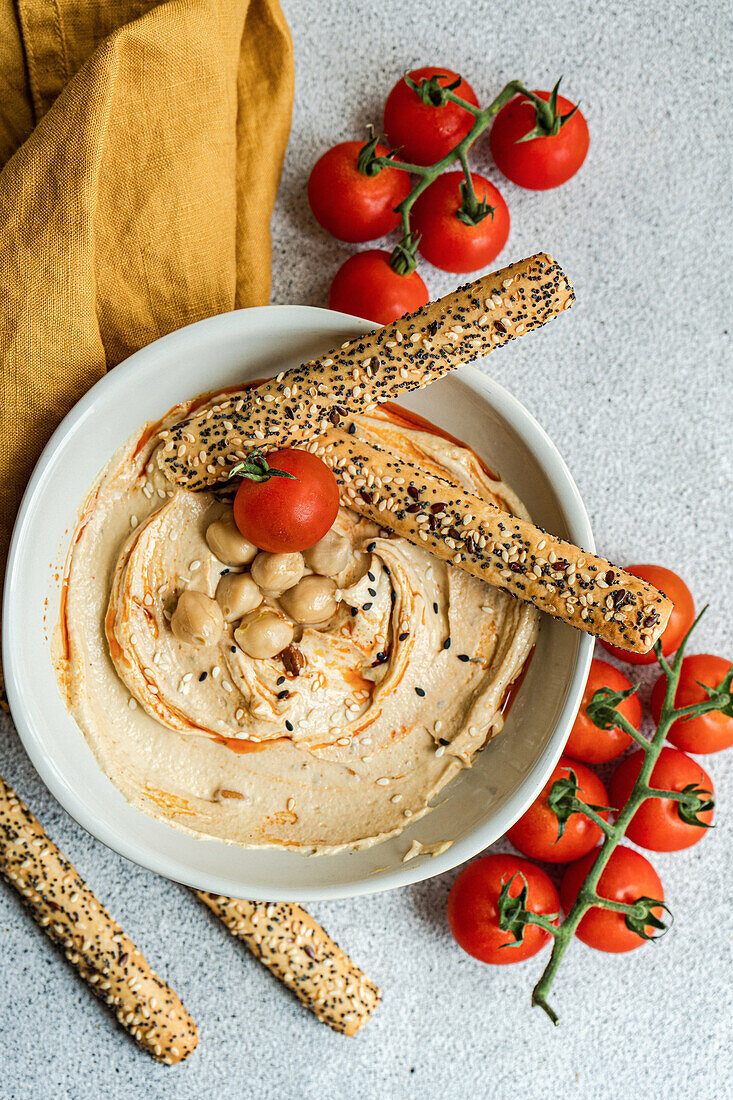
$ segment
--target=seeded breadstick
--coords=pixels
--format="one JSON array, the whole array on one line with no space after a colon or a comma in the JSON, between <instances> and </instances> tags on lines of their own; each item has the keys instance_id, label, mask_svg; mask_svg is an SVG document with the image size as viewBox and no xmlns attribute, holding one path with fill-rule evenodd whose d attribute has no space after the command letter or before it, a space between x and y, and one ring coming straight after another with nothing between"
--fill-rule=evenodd
<instances>
[{"instance_id":1,"label":"seeded breadstick","mask_svg":"<svg viewBox=\"0 0 733 1100\"><path fill-rule=\"evenodd\" d=\"M557 263L543 252L469 284L373 333L343 343L338 349L279 375L261 386L231 394L215 406L160 434L165 440L161 461L170 479L193 490L210 485L226 476L226 469L255 446L271 447L315 436L341 413L362 411L426 385L461 365L482 357L517 336L546 323L574 302L573 286Z\"/></svg>"},{"instance_id":2,"label":"seeded breadstick","mask_svg":"<svg viewBox=\"0 0 733 1100\"><path fill-rule=\"evenodd\" d=\"M355 435L334 427L308 446L331 466L343 489L348 506L436 555L572 626L628 651L647 653L664 629L673 606L670 600L649 583L588 552L496 507L447 479L432 476L385 449L373 445Z\"/></svg>"},{"instance_id":3,"label":"seeded breadstick","mask_svg":"<svg viewBox=\"0 0 733 1100\"><path fill-rule=\"evenodd\" d=\"M119 1022L156 1061L171 1065L186 1059L198 1045L197 1028L176 994L153 971L135 945L101 905L73 867L46 834L36 818L0 776L0 873L17 891L35 919L51 939L63 948L67 959L75 966L96 995L113 1010Z\"/></svg>"},{"instance_id":4,"label":"seeded breadstick","mask_svg":"<svg viewBox=\"0 0 733 1100\"><path fill-rule=\"evenodd\" d=\"M274 975L286 984L306 1007L335 1031L352 1036L365 1024L381 1000L381 991L351 960L316 921L298 905L245 901L198 891L198 896Z\"/></svg>"}]
</instances>

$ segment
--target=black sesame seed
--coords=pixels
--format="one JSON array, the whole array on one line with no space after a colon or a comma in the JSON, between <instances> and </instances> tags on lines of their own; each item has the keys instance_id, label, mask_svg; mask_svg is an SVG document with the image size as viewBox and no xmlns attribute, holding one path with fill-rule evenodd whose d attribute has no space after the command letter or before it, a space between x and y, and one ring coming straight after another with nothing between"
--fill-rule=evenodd
<instances>
[{"instance_id":1,"label":"black sesame seed","mask_svg":"<svg viewBox=\"0 0 733 1100\"><path fill-rule=\"evenodd\" d=\"M367 545L366 549L369 553L374 551L376 547L376 543L372 541Z\"/></svg>"},{"instance_id":2,"label":"black sesame seed","mask_svg":"<svg viewBox=\"0 0 733 1100\"><path fill-rule=\"evenodd\" d=\"M424 689L420 688L421 687L416 687L415 690L416 694L420 697L424 697L425 693Z\"/></svg>"},{"instance_id":3,"label":"black sesame seed","mask_svg":"<svg viewBox=\"0 0 733 1100\"><path fill-rule=\"evenodd\" d=\"M207 677L208 675L208 671L204 671L200 674L199 678L199 682L203 682Z\"/></svg>"},{"instance_id":4,"label":"black sesame seed","mask_svg":"<svg viewBox=\"0 0 733 1100\"><path fill-rule=\"evenodd\" d=\"M356 427L355 423L352 422L349 426L348 429L348 433L353 436L356 432Z\"/></svg>"},{"instance_id":5,"label":"black sesame seed","mask_svg":"<svg viewBox=\"0 0 733 1100\"><path fill-rule=\"evenodd\" d=\"M433 602L433 610L436 615L439 611L439 607L437 602Z\"/></svg>"},{"instance_id":6,"label":"black sesame seed","mask_svg":"<svg viewBox=\"0 0 733 1100\"><path fill-rule=\"evenodd\" d=\"M374 580L375 582L376 578L374 574L370 571L368 571L367 575L369 580L373 582Z\"/></svg>"},{"instance_id":7,"label":"black sesame seed","mask_svg":"<svg viewBox=\"0 0 733 1100\"><path fill-rule=\"evenodd\" d=\"M352 617L357 615L358 611L359 610L355 607L352 607L351 609L351 613Z\"/></svg>"},{"instance_id":8,"label":"black sesame seed","mask_svg":"<svg viewBox=\"0 0 733 1100\"><path fill-rule=\"evenodd\" d=\"M449 637L447 638L446 638L443 644L443 648L444 650L448 650L451 646L451 638Z\"/></svg>"},{"instance_id":9,"label":"black sesame seed","mask_svg":"<svg viewBox=\"0 0 733 1100\"><path fill-rule=\"evenodd\" d=\"M286 720L285 724L286 728L289 732L292 732L294 728L291 722L287 720Z\"/></svg>"},{"instance_id":10,"label":"black sesame seed","mask_svg":"<svg viewBox=\"0 0 733 1100\"><path fill-rule=\"evenodd\" d=\"M277 699L279 700L284 699L289 697L290 692L286 689L277 693Z\"/></svg>"},{"instance_id":11,"label":"black sesame seed","mask_svg":"<svg viewBox=\"0 0 733 1100\"><path fill-rule=\"evenodd\" d=\"M276 685L278 686L285 682L285 677L286 676L282 675L278 677L276 681Z\"/></svg>"},{"instance_id":12,"label":"black sesame seed","mask_svg":"<svg viewBox=\"0 0 733 1100\"><path fill-rule=\"evenodd\" d=\"M439 738L439 744L446 746L450 743L447 739L443 738Z\"/></svg>"},{"instance_id":13,"label":"black sesame seed","mask_svg":"<svg viewBox=\"0 0 733 1100\"><path fill-rule=\"evenodd\" d=\"M403 632L398 635L398 641L402 641L406 640L409 636L409 632Z\"/></svg>"},{"instance_id":14,"label":"black sesame seed","mask_svg":"<svg viewBox=\"0 0 733 1100\"><path fill-rule=\"evenodd\" d=\"M468 662L470 659L469 655L465 654L457 654L457 657L460 661L464 662Z\"/></svg>"},{"instance_id":15,"label":"black sesame seed","mask_svg":"<svg viewBox=\"0 0 733 1100\"><path fill-rule=\"evenodd\" d=\"M373 605L371 601L366 603L362 606L362 610L367 611L371 609Z\"/></svg>"},{"instance_id":16,"label":"black sesame seed","mask_svg":"<svg viewBox=\"0 0 733 1100\"><path fill-rule=\"evenodd\" d=\"M368 594L373 597L376 597L376 590L370 587L369 589L368 587Z\"/></svg>"}]
</instances>

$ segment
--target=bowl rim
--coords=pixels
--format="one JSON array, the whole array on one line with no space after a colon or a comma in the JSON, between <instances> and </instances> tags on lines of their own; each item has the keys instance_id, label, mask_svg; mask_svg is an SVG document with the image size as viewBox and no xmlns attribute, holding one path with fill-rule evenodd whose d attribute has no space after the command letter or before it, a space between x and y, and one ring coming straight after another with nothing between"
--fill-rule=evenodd
<instances>
[{"instance_id":1,"label":"bowl rim","mask_svg":"<svg viewBox=\"0 0 733 1100\"><path fill-rule=\"evenodd\" d=\"M91 407L120 385L144 374L161 343L178 344L192 331L236 322L241 315L288 313L311 320L328 320L328 328L373 330L373 322L318 307L282 304L251 307L205 318L168 334L137 351L95 383L69 411L47 442L29 479L16 516L6 565L2 618L3 673L13 721L27 755L49 791L78 824L107 847L139 866L191 887L229 896L244 896L242 884L215 874L191 873L185 860L160 853L153 845L140 843L102 821L58 770L44 749L44 737L28 714L23 699L22 678L17 667L12 638L23 625L14 603L15 577L22 564L20 551L36 496L59 447L84 419ZM430 879L467 862L504 834L538 795L560 757L579 706L592 658L595 639L581 632L564 705L549 738L528 775L495 814L440 855L400 867L376 879L369 876L338 886L320 886L290 891L288 901L320 901L374 894ZM560 452L542 426L516 396L471 364L458 369L461 379L487 402L522 438L549 478L567 525L569 537L592 552L596 549L588 515L576 484ZM269 892L256 888L245 891L252 900L277 900L282 891ZM526 439L527 430L532 435L531 446Z\"/></svg>"}]
</instances>

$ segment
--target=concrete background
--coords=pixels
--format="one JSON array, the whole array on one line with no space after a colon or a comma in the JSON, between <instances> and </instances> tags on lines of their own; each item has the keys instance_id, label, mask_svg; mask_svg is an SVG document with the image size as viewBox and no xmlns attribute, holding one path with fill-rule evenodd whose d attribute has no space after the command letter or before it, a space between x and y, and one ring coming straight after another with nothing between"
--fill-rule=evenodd
<instances>
[{"instance_id":1,"label":"concrete background","mask_svg":"<svg viewBox=\"0 0 733 1100\"><path fill-rule=\"evenodd\" d=\"M596 3L592 0L428 4L393 0L285 0L296 49L297 83L293 129L276 217L273 302L325 304L329 279L351 248L328 240L311 220L305 197L306 176L317 155L335 141L360 135L403 69L433 62L459 69L485 103L512 77L546 88L563 72L567 94L582 102L591 130L591 151L579 176L557 192L535 194L512 187L491 167L484 142L473 162L503 189L514 221L503 261L547 248L574 279L579 303L565 319L491 357L492 374L522 397L559 446L581 488L601 550L617 562L657 561L683 572L699 605L712 604L691 650L733 654L733 593L729 565L733 463L729 342L730 170L730 26L717 2ZM561 967L554 995L563 1020L556 1031L528 1002L543 956L512 967L488 968L462 954L452 943L443 914L453 874L386 896L314 906L311 910L384 988L384 1003L361 1036L347 1041L316 1022L182 888L133 867L82 832L50 798L26 758L9 721L3 720L0 730L1 767L98 894L183 998L200 1026L201 1046L190 1062L173 1069L155 1066L121 1033L22 910L13 892L0 886L0 1097L98 1097L419 1098L545 1096L725 1097L733 1095L730 846L733 805L733 753L705 758L719 797L718 828L687 853L653 856L677 922L665 941L618 959L574 944ZM423 264L423 274L434 296L456 282Z\"/></svg>"}]
</instances>

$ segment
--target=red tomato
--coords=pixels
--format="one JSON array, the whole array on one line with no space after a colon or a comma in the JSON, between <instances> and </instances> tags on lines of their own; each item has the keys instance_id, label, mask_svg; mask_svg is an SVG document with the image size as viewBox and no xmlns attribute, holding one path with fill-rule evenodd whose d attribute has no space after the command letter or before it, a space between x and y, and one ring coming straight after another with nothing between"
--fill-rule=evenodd
<instances>
[{"instance_id":1,"label":"red tomato","mask_svg":"<svg viewBox=\"0 0 733 1100\"><path fill-rule=\"evenodd\" d=\"M678 748L687 752L704 754L715 752L733 746L733 718L718 712L713 711L704 715L687 719L679 719L672 724L667 738ZM708 697L699 684L716 687L720 684L731 667L731 662L715 655L701 654L683 658L680 679L675 698L675 707L680 708L704 702ZM666 678L663 673L655 683L650 702L653 718L658 722L666 690Z\"/></svg>"},{"instance_id":2,"label":"red tomato","mask_svg":"<svg viewBox=\"0 0 733 1100\"><path fill-rule=\"evenodd\" d=\"M470 955L484 962L496 964L506 964L520 961L535 955L550 937L547 932L534 925L525 925L523 941L519 944L511 932L501 930L498 925L498 900L502 885L517 875L509 889L510 897L516 897L524 889L523 875L528 887L527 908L533 912L552 916L559 911L559 899L555 887L545 872L530 862L512 855L492 854L480 858L464 867L454 882L449 895L447 913L450 929L459 946Z\"/></svg>"},{"instance_id":3,"label":"red tomato","mask_svg":"<svg viewBox=\"0 0 733 1100\"><path fill-rule=\"evenodd\" d=\"M496 116L490 134L490 148L496 165L509 180L527 189L542 190L557 187L571 178L581 167L589 148L589 131L584 117L579 110L561 128L555 136L540 136L524 142L520 140L536 126L535 107L519 94L503 107ZM557 112L564 117L576 106L564 97L557 96ZM536 90L535 94L546 101L550 100L550 93Z\"/></svg>"},{"instance_id":4,"label":"red tomato","mask_svg":"<svg viewBox=\"0 0 733 1100\"><path fill-rule=\"evenodd\" d=\"M632 686L627 677L613 666L600 659L593 659L580 707L565 747L565 753L574 759L593 764L603 763L615 758L625 751L633 741L620 727L604 730L594 724L586 712L587 707L596 691L604 686L622 692ZM642 711L638 695L632 695L617 708L637 730L640 724Z\"/></svg>"},{"instance_id":5,"label":"red tomato","mask_svg":"<svg viewBox=\"0 0 733 1100\"><path fill-rule=\"evenodd\" d=\"M364 242L383 236L395 228L400 220L394 209L408 194L411 186L408 173L390 168L384 168L374 175L365 174L358 169L358 157L364 146L363 142L352 141L338 144L323 154L313 167L308 182L308 199L315 218L325 230L338 239L351 242ZM378 144L375 149L375 156L386 156L390 150Z\"/></svg>"},{"instance_id":6,"label":"red tomato","mask_svg":"<svg viewBox=\"0 0 733 1100\"><path fill-rule=\"evenodd\" d=\"M625 567L627 571L646 580L663 592L675 605L661 637L663 655L667 656L676 650L695 620L695 608L692 596L686 585L678 575L665 567L644 564ZM646 654L636 654L618 648L605 642L601 643L607 651L620 660L636 665L646 665L655 663L656 659L653 650Z\"/></svg>"},{"instance_id":7,"label":"red tomato","mask_svg":"<svg viewBox=\"0 0 733 1100\"><path fill-rule=\"evenodd\" d=\"M442 173L415 202L412 212L412 225L420 235L419 252L431 263L442 270L459 273L471 272L489 265L505 246L509 234L510 218L506 203L496 188L485 178L475 173L471 174L476 196L480 204L484 199L493 210L475 225L467 224L458 217L462 202L460 187L464 179L462 171Z\"/></svg>"},{"instance_id":8,"label":"red tomato","mask_svg":"<svg viewBox=\"0 0 733 1100\"><path fill-rule=\"evenodd\" d=\"M271 468L291 474L292 478L273 476L265 481L257 482L243 478L235 497L233 508L236 525L244 536L260 549L272 552L292 552L309 548L321 539L332 526L339 510L339 490L333 472L319 457L304 450L287 448L269 453L265 458Z\"/></svg>"},{"instance_id":9,"label":"red tomato","mask_svg":"<svg viewBox=\"0 0 733 1100\"><path fill-rule=\"evenodd\" d=\"M650 798L644 801L634 815L626 831L626 837L641 847L656 851L677 851L691 846L699 841L706 832L705 828L685 822L678 811L678 803L671 799ZM660 790L681 791L692 783L697 788L713 793L712 782L706 772L686 754L670 747L664 747L652 772L650 785ZM644 752L640 750L625 758L618 766L612 777L609 788L612 804L619 809L624 806L641 769L644 758ZM702 821L709 824L713 816L712 808L695 815ZM706 801L705 796L700 794L701 800Z\"/></svg>"},{"instance_id":10,"label":"red tomato","mask_svg":"<svg viewBox=\"0 0 733 1100\"><path fill-rule=\"evenodd\" d=\"M664 901L663 887L655 870L644 857L630 848L619 846L614 850L600 878L597 893L609 900L632 904L642 896ZM626 925L624 914L596 907L589 910L581 920L576 933L579 939L593 948L610 953L620 953L630 951L642 945L645 940ZM597 849L567 867L560 888L560 898L565 913L569 911L597 855ZM651 925L646 925L646 933L651 936L656 931ZM661 907L652 911L659 918L662 914Z\"/></svg>"},{"instance_id":11,"label":"red tomato","mask_svg":"<svg viewBox=\"0 0 733 1100\"><path fill-rule=\"evenodd\" d=\"M398 159L415 164L430 165L441 159L454 148L470 130L474 121L473 115L453 102L438 106L423 103L419 95L408 86L403 78L394 86L387 99L384 114L384 129L391 147L398 151ZM438 74L440 87L444 87L459 79L456 73L444 67L425 67L411 71L408 75L417 83ZM476 106L478 101L471 87L464 79L453 90L454 94Z\"/></svg>"},{"instance_id":12,"label":"red tomato","mask_svg":"<svg viewBox=\"0 0 733 1100\"><path fill-rule=\"evenodd\" d=\"M419 274L415 271L408 275L397 274L390 265L390 253L382 250L366 250L353 255L337 271L330 288L329 301L330 308L385 325L408 313L413 312L429 302L429 292Z\"/></svg>"},{"instance_id":13,"label":"red tomato","mask_svg":"<svg viewBox=\"0 0 733 1100\"><path fill-rule=\"evenodd\" d=\"M507 837L518 850L532 859L558 863L572 861L584 855L598 844L602 837L601 829L580 812L571 813L567 820L562 835L558 840L559 827L558 818L548 804L548 797L554 782L569 777L571 771L575 773L579 789L577 797L587 804L595 806L608 806L608 797L604 784L587 766L562 757L556 766L541 793L529 809L507 832ZM608 810L600 813L604 819L608 819Z\"/></svg>"}]
</instances>

